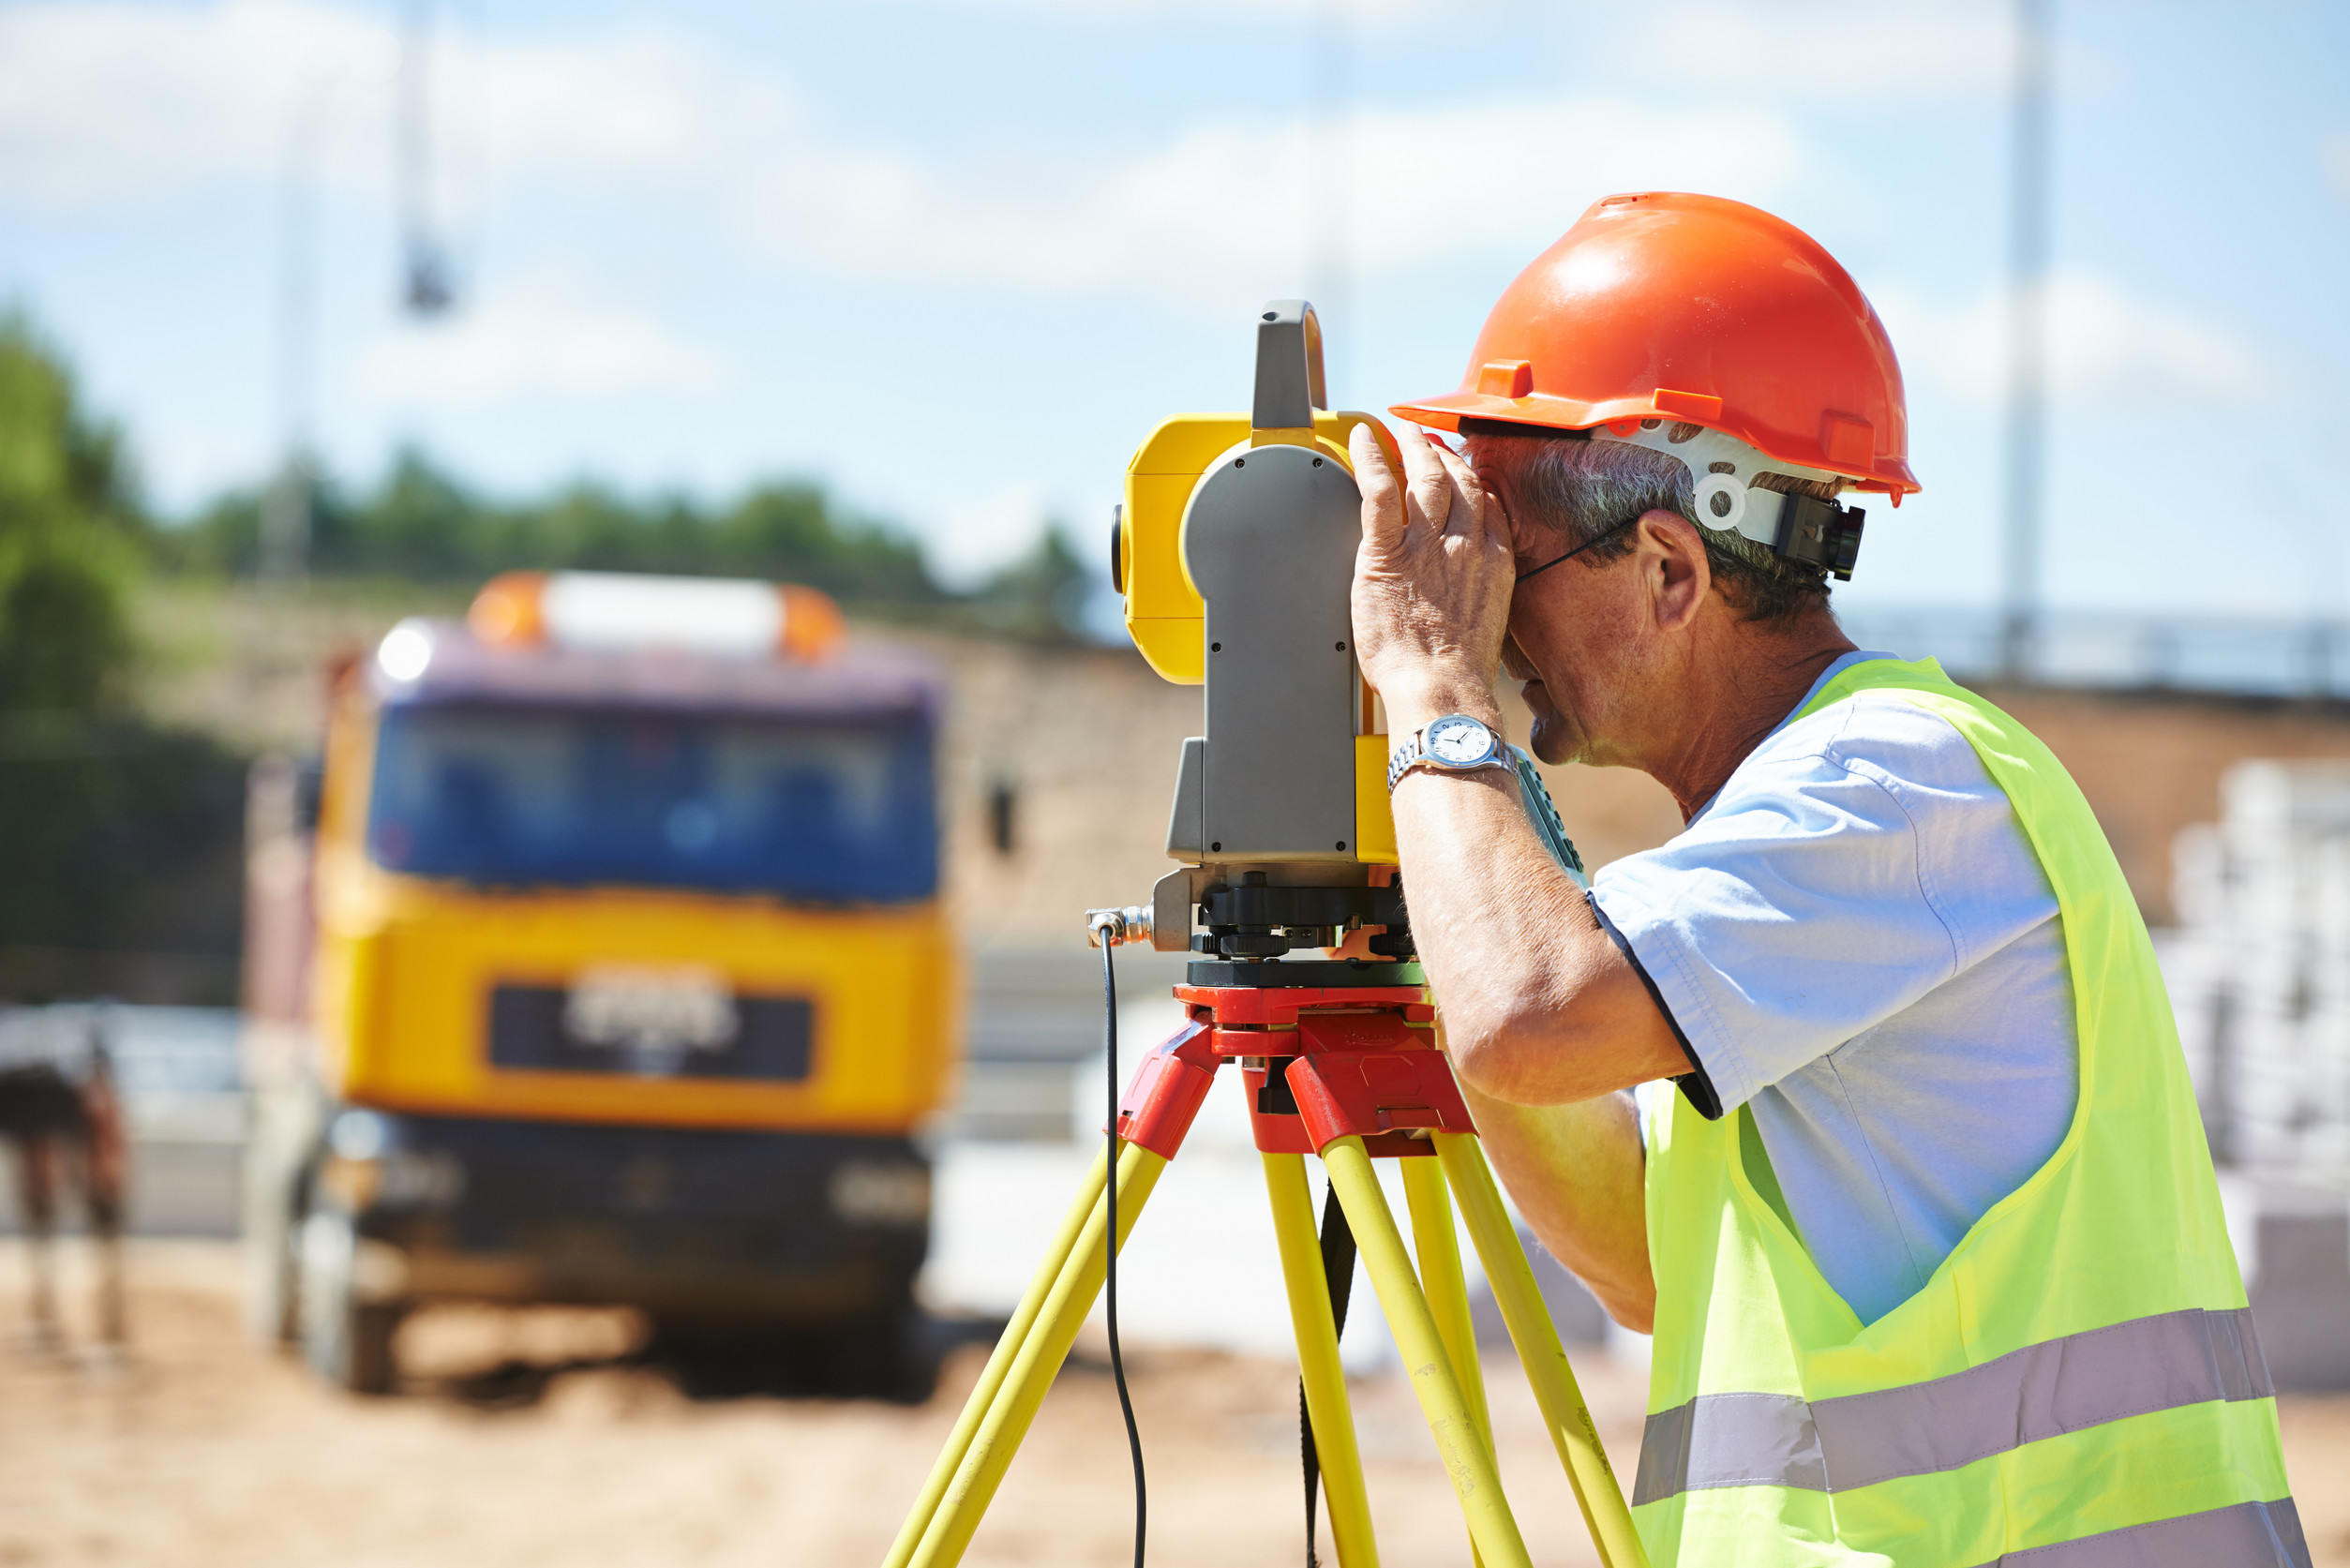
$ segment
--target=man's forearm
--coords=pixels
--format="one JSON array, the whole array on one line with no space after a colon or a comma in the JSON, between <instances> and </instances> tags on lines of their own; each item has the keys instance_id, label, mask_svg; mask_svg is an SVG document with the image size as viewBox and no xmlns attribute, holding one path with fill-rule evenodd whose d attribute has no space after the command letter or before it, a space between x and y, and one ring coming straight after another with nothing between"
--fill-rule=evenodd
<instances>
[{"instance_id":1,"label":"man's forearm","mask_svg":"<svg viewBox=\"0 0 2350 1568\"><path fill-rule=\"evenodd\" d=\"M1618 1323L1648 1333L1654 1319L1654 1291L1645 1232L1643 1155L1630 1097L1621 1094L1566 1105L1527 1107L1497 1100L1462 1086L1489 1161L1543 1245L1591 1290Z\"/></svg>"},{"instance_id":2,"label":"man's forearm","mask_svg":"<svg viewBox=\"0 0 2350 1568\"><path fill-rule=\"evenodd\" d=\"M1580 1100L1686 1068L1685 1060L1640 980L1596 923L1578 887L1554 861L1526 816L1514 775L1503 768L1469 773L1415 773L1400 780L1392 798L1405 889L1416 946L1447 1023L1460 1076L1497 1098L1530 1104L1556 1104ZM1407 700L1398 725L1425 724L1424 709L1447 696L1461 710L1499 725L1489 695L1459 689Z\"/></svg>"}]
</instances>

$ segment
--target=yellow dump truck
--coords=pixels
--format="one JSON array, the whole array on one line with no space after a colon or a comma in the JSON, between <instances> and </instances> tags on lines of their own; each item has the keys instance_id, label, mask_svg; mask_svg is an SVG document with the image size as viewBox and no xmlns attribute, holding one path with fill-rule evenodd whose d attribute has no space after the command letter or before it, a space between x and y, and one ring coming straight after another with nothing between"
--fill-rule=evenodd
<instances>
[{"instance_id":1,"label":"yellow dump truck","mask_svg":"<svg viewBox=\"0 0 2350 1568\"><path fill-rule=\"evenodd\" d=\"M257 1325L354 1391L393 1385L395 1329L415 1305L435 1300L630 1305L650 1315L656 1341L685 1358L750 1359L816 1389L921 1398L936 1372L911 1291L929 1239L930 1168L914 1133L943 1099L954 1061L950 945L941 911L935 752L942 694L935 675L910 654L844 644L838 613L821 594L766 583L580 574L502 576L483 590L465 622L410 620L336 672L314 809L282 769L257 778L247 922L254 1114L246 1188Z\"/></svg>"}]
</instances>

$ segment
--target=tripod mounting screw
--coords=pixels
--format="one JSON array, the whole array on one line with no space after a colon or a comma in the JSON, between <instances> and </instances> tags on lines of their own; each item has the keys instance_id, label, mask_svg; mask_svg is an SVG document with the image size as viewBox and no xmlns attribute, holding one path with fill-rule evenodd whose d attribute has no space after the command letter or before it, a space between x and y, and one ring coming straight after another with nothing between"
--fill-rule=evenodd
<instances>
[{"instance_id":1,"label":"tripod mounting screw","mask_svg":"<svg viewBox=\"0 0 2350 1568\"><path fill-rule=\"evenodd\" d=\"M1152 910L1146 906L1127 906L1122 908L1093 909L1086 912L1088 947L1092 948L1150 942L1152 935Z\"/></svg>"}]
</instances>

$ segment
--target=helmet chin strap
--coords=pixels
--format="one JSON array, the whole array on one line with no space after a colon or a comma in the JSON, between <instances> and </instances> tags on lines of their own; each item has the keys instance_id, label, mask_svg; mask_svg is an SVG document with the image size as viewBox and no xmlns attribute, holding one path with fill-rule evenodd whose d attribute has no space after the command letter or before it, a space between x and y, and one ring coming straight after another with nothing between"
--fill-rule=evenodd
<instances>
[{"instance_id":1,"label":"helmet chin strap","mask_svg":"<svg viewBox=\"0 0 2350 1568\"><path fill-rule=\"evenodd\" d=\"M1593 427L1589 439L1636 446L1669 456L1688 469L1693 481L1693 509L1706 527L1737 533L1783 556L1824 567L1841 579L1849 579L1864 514L1858 509L1753 485L1754 478L1764 472L1840 485L1849 483L1844 475L1774 460L1728 434L1701 426L1684 441L1670 439L1671 421L1645 418L1627 433L1621 433L1623 422Z\"/></svg>"}]
</instances>

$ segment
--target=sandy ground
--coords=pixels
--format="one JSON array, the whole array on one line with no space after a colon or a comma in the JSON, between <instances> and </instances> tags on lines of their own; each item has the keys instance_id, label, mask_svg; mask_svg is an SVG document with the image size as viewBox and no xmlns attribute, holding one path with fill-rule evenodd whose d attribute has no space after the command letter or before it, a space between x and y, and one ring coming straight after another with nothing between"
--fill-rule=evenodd
<instances>
[{"instance_id":1,"label":"sandy ground","mask_svg":"<svg viewBox=\"0 0 2350 1568\"><path fill-rule=\"evenodd\" d=\"M786 1564L864 1568L880 1561L985 1355L978 1345L956 1353L938 1396L922 1409L754 1397L691 1403L656 1370L613 1362L630 1338L626 1323L603 1314L449 1312L415 1322L404 1349L418 1370L402 1396L370 1402L327 1392L292 1363L246 1344L236 1325L237 1257L229 1244L142 1242L133 1250L135 1352L119 1370L12 1348L0 1360L0 1564L172 1564L179 1568L421 1564ZM1295 1562L1300 1535L1294 1372L1282 1363L1215 1352L1142 1348L1129 1355L1153 1486L1153 1563ZM1130 1527L1130 1480L1113 1387L1100 1362L1082 1352L1059 1382L966 1561L974 1564L1093 1564L1121 1561ZM1380 1377L1360 1385L1356 1404L1386 1562L1400 1568L1465 1561L1458 1515L1404 1385ZM1492 1367L1497 1427L1538 1563L1593 1561L1529 1396L1502 1363ZM1599 1362L1588 1384L1621 1464L1638 1446L1639 1375ZM22 1252L0 1248L0 1321L21 1326ZM573 1367L545 1381L500 1365L517 1355Z\"/></svg>"},{"instance_id":2,"label":"sandy ground","mask_svg":"<svg viewBox=\"0 0 2350 1568\"><path fill-rule=\"evenodd\" d=\"M957 1353L938 1398L921 1410L757 1397L689 1402L657 1371L625 1362L631 1326L612 1315L448 1312L415 1322L406 1349L417 1370L403 1396L371 1402L333 1394L238 1335L235 1253L227 1244L146 1242L133 1250L135 1350L119 1368L21 1347L22 1255L0 1247L0 1313L10 1345L0 1356L0 1565L170 1564L176 1568L356 1568L396 1564L766 1565L860 1568L878 1562L983 1356L977 1346ZM1130 1359L1153 1485L1152 1561L1163 1568L1299 1560L1294 1376L1282 1363L1205 1351L1144 1349ZM1124 1561L1131 1495L1114 1395L1104 1369L1084 1355L1061 1380L966 1560L976 1565L1098 1565ZM1397 1568L1468 1561L1455 1511L1403 1385L1377 1377L1357 1385L1356 1401L1385 1562ZM1489 1363L1504 1464L1536 1563L1566 1565L1594 1561L1527 1395L1507 1363ZM2285 1405L2287 1452L2318 1563L2350 1563L2350 1397ZM1620 1468L1638 1442L1641 1379L1629 1369L1584 1356L1584 1384Z\"/></svg>"}]
</instances>

